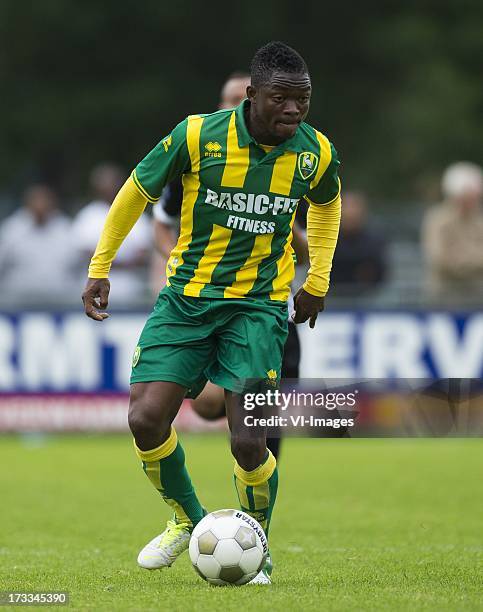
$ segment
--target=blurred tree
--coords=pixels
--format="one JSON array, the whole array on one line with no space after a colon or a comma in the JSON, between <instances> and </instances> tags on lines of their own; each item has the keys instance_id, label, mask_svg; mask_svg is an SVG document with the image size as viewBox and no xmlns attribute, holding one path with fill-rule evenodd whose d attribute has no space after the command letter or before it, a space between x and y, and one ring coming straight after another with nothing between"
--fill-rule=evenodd
<instances>
[{"instance_id":1,"label":"blurred tree","mask_svg":"<svg viewBox=\"0 0 483 612\"><path fill-rule=\"evenodd\" d=\"M128 171L176 122L191 112L208 112L216 108L219 86L233 69L246 69L255 50L270 39L281 39L298 49L307 59L315 86L310 120L328 134L340 151L345 182L389 198L415 196L419 185L456 158L480 161L483 132L483 101L481 47L483 36L483 4L478 0L409 0L403 3L392 0L342 4L309 2L298 6L285 0L266 0L262 3L209 3L183 1L168 3L151 0L136 1L52 0L26 3L3 0L0 4L0 60L2 135L0 143L0 187L12 192L34 177L50 181L71 198L84 189L86 175L92 165L107 158L122 163Z\"/></svg>"}]
</instances>

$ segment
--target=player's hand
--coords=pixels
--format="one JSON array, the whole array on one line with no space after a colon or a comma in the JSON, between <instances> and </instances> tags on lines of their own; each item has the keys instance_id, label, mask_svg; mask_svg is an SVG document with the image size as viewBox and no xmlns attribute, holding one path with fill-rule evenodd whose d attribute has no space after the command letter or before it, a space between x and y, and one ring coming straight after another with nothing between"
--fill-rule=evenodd
<instances>
[{"instance_id":1,"label":"player's hand","mask_svg":"<svg viewBox=\"0 0 483 612\"><path fill-rule=\"evenodd\" d=\"M83 293L82 298L84 305L85 314L92 319L98 321L102 321L110 316L105 312L100 312L99 309L103 310L107 308L108 304L108 299L110 288L110 281L106 278L96 279L92 278L88 278L87 284Z\"/></svg>"},{"instance_id":2,"label":"player's hand","mask_svg":"<svg viewBox=\"0 0 483 612\"><path fill-rule=\"evenodd\" d=\"M301 287L294 296L294 302L295 312L292 316L294 324L303 323L308 320L310 328L314 328L317 317L319 312L323 311L325 306L324 301L324 297L313 296Z\"/></svg>"}]
</instances>

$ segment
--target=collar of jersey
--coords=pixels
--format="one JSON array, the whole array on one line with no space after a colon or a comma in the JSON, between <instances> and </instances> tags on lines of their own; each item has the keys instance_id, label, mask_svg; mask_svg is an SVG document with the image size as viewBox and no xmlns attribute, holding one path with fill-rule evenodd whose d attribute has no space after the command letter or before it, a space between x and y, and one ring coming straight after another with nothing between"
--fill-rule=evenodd
<instances>
[{"instance_id":1,"label":"collar of jersey","mask_svg":"<svg viewBox=\"0 0 483 612\"><path fill-rule=\"evenodd\" d=\"M235 119L238 139L238 143L240 148L247 146L251 143L259 146L255 139L249 133L245 122L244 113L245 106L251 103L246 99L241 102L241 103L235 110ZM294 136L274 148L272 152L273 154L277 153L281 153L287 150L297 152L303 152L303 146L298 137L300 125Z\"/></svg>"}]
</instances>

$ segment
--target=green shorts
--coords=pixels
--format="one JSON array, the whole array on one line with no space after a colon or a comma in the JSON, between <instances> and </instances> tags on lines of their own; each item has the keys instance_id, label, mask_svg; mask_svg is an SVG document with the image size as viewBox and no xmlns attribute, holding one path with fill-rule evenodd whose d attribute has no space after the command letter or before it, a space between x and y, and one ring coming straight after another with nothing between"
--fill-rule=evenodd
<instances>
[{"instance_id":1,"label":"green shorts","mask_svg":"<svg viewBox=\"0 0 483 612\"><path fill-rule=\"evenodd\" d=\"M277 386L279 381L284 346L288 332L287 317L287 306L286 302L245 298L241 299L199 298L180 295L169 287L165 287L160 293L154 308L145 325L134 353L131 382L171 381L186 387L188 391L187 397L196 397L208 380L226 389L239 393L255 381L265 381L268 385Z\"/></svg>"}]
</instances>

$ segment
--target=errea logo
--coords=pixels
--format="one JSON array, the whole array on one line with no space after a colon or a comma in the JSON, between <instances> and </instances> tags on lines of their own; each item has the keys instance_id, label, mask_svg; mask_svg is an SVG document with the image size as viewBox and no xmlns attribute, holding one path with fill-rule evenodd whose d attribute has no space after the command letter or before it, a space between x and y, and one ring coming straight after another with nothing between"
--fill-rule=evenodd
<instances>
[{"instance_id":1,"label":"errea logo","mask_svg":"<svg viewBox=\"0 0 483 612\"><path fill-rule=\"evenodd\" d=\"M207 157L214 157L221 158L222 154L221 152L222 146L216 141L209 141L209 142L205 144L205 151L204 156Z\"/></svg>"},{"instance_id":2,"label":"errea logo","mask_svg":"<svg viewBox=\"0 0 483 612\"><path fill-rule=\"evenodd\" d=\"M172 143L172 135L169 135L169 136L163 139L162 142L165 152L168 152L168 150Z\"/></svg>"}]
</instances>

